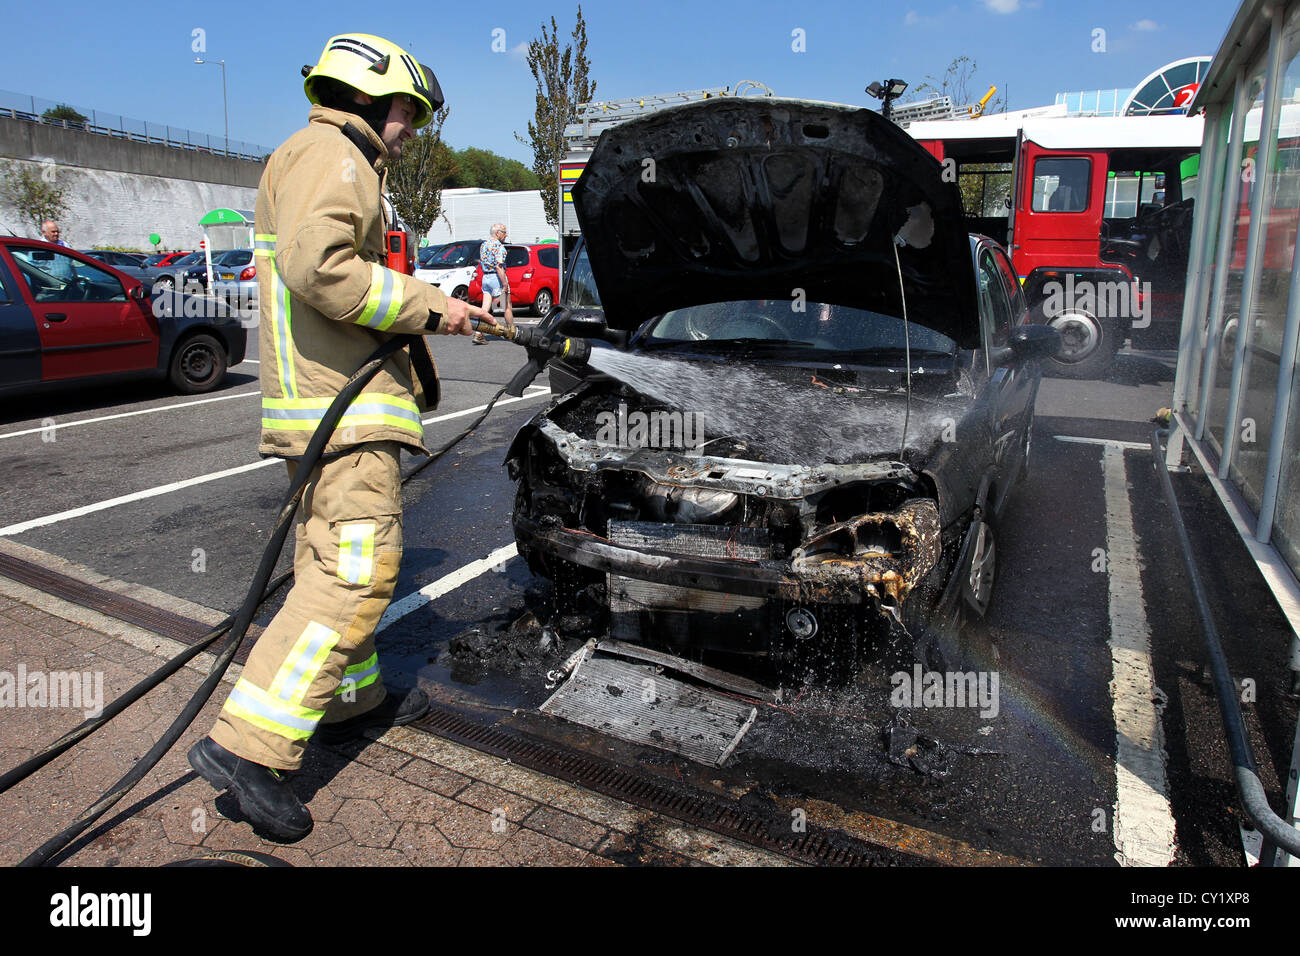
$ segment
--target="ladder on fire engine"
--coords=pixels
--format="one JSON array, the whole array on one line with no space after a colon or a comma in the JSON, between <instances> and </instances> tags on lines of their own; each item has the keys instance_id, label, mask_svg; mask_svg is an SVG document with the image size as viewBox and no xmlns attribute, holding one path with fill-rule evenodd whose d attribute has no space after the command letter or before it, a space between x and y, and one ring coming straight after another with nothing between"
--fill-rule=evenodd
<instances>
[{"instance_id":1,"label":"ladder on fire engine","mask_svg":"<svg viewBox=\"0 0 1300 956\"><path fill-rule=\"evenodd\" d=\"M604 130L620 123L667 107L719 97L753 95L773 96L773 91L764 84L750 80L744 80L730 87L718 87L584 103L578 106L575 121L566 126L564 134L568 150L591 148Z\"/></svg>"}]
</instances>

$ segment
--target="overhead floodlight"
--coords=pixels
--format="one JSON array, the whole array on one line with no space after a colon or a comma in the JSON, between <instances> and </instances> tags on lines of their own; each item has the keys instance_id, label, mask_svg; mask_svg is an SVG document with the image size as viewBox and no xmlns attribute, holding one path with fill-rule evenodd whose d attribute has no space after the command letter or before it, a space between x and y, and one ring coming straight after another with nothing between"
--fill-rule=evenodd
<instances>
[{"instance_id":1,"label":"overhead floodlight","mask_svg":"<svg viewBox=\"0 0 1300 956\"><path fill-rule=\"evenodd\" d=\"M900 96L907 89L908 85L904 80L894 78L881 82L874 81L867 86L864 91L875 98L882 100L881 114L887 119L891 116L891 102Z\"/></svg>"}]
</instances>

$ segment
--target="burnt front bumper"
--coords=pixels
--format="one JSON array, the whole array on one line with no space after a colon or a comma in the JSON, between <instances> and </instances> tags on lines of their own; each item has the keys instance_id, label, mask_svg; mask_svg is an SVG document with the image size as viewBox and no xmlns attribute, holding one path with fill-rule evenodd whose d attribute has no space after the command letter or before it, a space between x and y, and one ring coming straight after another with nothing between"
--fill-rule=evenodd
<instances>
[{"instance_id":1,"label":"burnt front bumper","mask_svg":"<svg viewBox=\"0 0 1300 956\"><path fill-rule=\"evenodd\" d=\"M781 566L782 562L688 556L621 546L592 533L571 529L546 519L539 521L516 512L513 519L514 533L521 552L534 549L560 560L593 570L678 587L716 591L744 596L792 601L819 600L812 589ZM846 602L855 604L861 596L849 596Z\"/></svg>"},{"instance_id":2,"label":"burnt front bumper","mask_svg":"<svg viewBox=\"0 0 1300 956\"><path fill-rule=\"evenodd\" d=\"M534 549L554 558L592 570L629 578L651 581L663 585L799 603L859 604L865 599L860 580L802 578L790 571L787 562L690 556L623 546L591 533L564 527L557 522L541 521L516 513L513 522L517 543L522 554Z\"/></svg>"}]
</instances>

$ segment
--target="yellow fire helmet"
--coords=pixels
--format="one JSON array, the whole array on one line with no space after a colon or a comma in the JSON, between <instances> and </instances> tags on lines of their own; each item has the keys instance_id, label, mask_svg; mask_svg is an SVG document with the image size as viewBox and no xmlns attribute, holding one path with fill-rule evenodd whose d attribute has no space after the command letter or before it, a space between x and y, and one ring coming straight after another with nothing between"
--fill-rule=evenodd
<instances>
[{"instance_id":1,"label":"yellow fire helmet","mask_svg":"<svg viewBox=\"0 0 1300 956\"><path fill-rule=\"evenodd\" d=\"M335 36L328 41L316 65L303 68L305 94L314 105L321 102L314 89L316 77L329 77L376 98L401 93L411 96L417 104L417 113L412 124L417 129L427 125L444 102L439 83L431 70L418 62L397 45L383 38L367 34L354 33Z\"/></svg>"}]
</instances>

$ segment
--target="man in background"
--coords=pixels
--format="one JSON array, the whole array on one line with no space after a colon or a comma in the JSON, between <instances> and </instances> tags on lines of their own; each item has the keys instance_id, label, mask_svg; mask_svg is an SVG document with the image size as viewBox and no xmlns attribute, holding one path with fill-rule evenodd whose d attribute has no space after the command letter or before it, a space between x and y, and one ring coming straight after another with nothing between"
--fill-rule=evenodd
<instances>
[{"instance_id":1,"label":"man in background","mask_svg":"<svg viewBox=\"0 0 1300 956\"><path fill-rule=\"evenodd\" d=\"M45 220L42 225L40 238L47 242L65 247L70 247L70 244L60 239L61 231L59 225L52 220Z\"/></svg>"},{"instance_id":2,"label":"man in background","mask_svg":"<svg viewBox=\"0 0 1300 956\"><path fill-rule=\"evenodd\" d=\"M483 272L482 288L483 294L482 309L490 314L497 299L503 299L505 324L510 330L514 327L508 279L505 269L506 252L504 241L507 235L506 226L502 223L496 223L492 226L489 240L485 241L480 248L480 261ZM474 344L484 344L485 340L480 332L474 335Z\"/></svg>"},{"instance_id":3,"label":"man in background","mask_svg":"<svg viewBox=\"0 0 1300 956\"><path fill-rule=\"evenodd\" d=\"M75 272L70 258L62 256L54 256L46 271L51 275L61 279L70 279L75 278ZM47 219L42 223L40 239L53 244L67 248L71 248L69 243L61 239L61 231L59 225L52 220Z\"/></svg>"}]
</instances>

